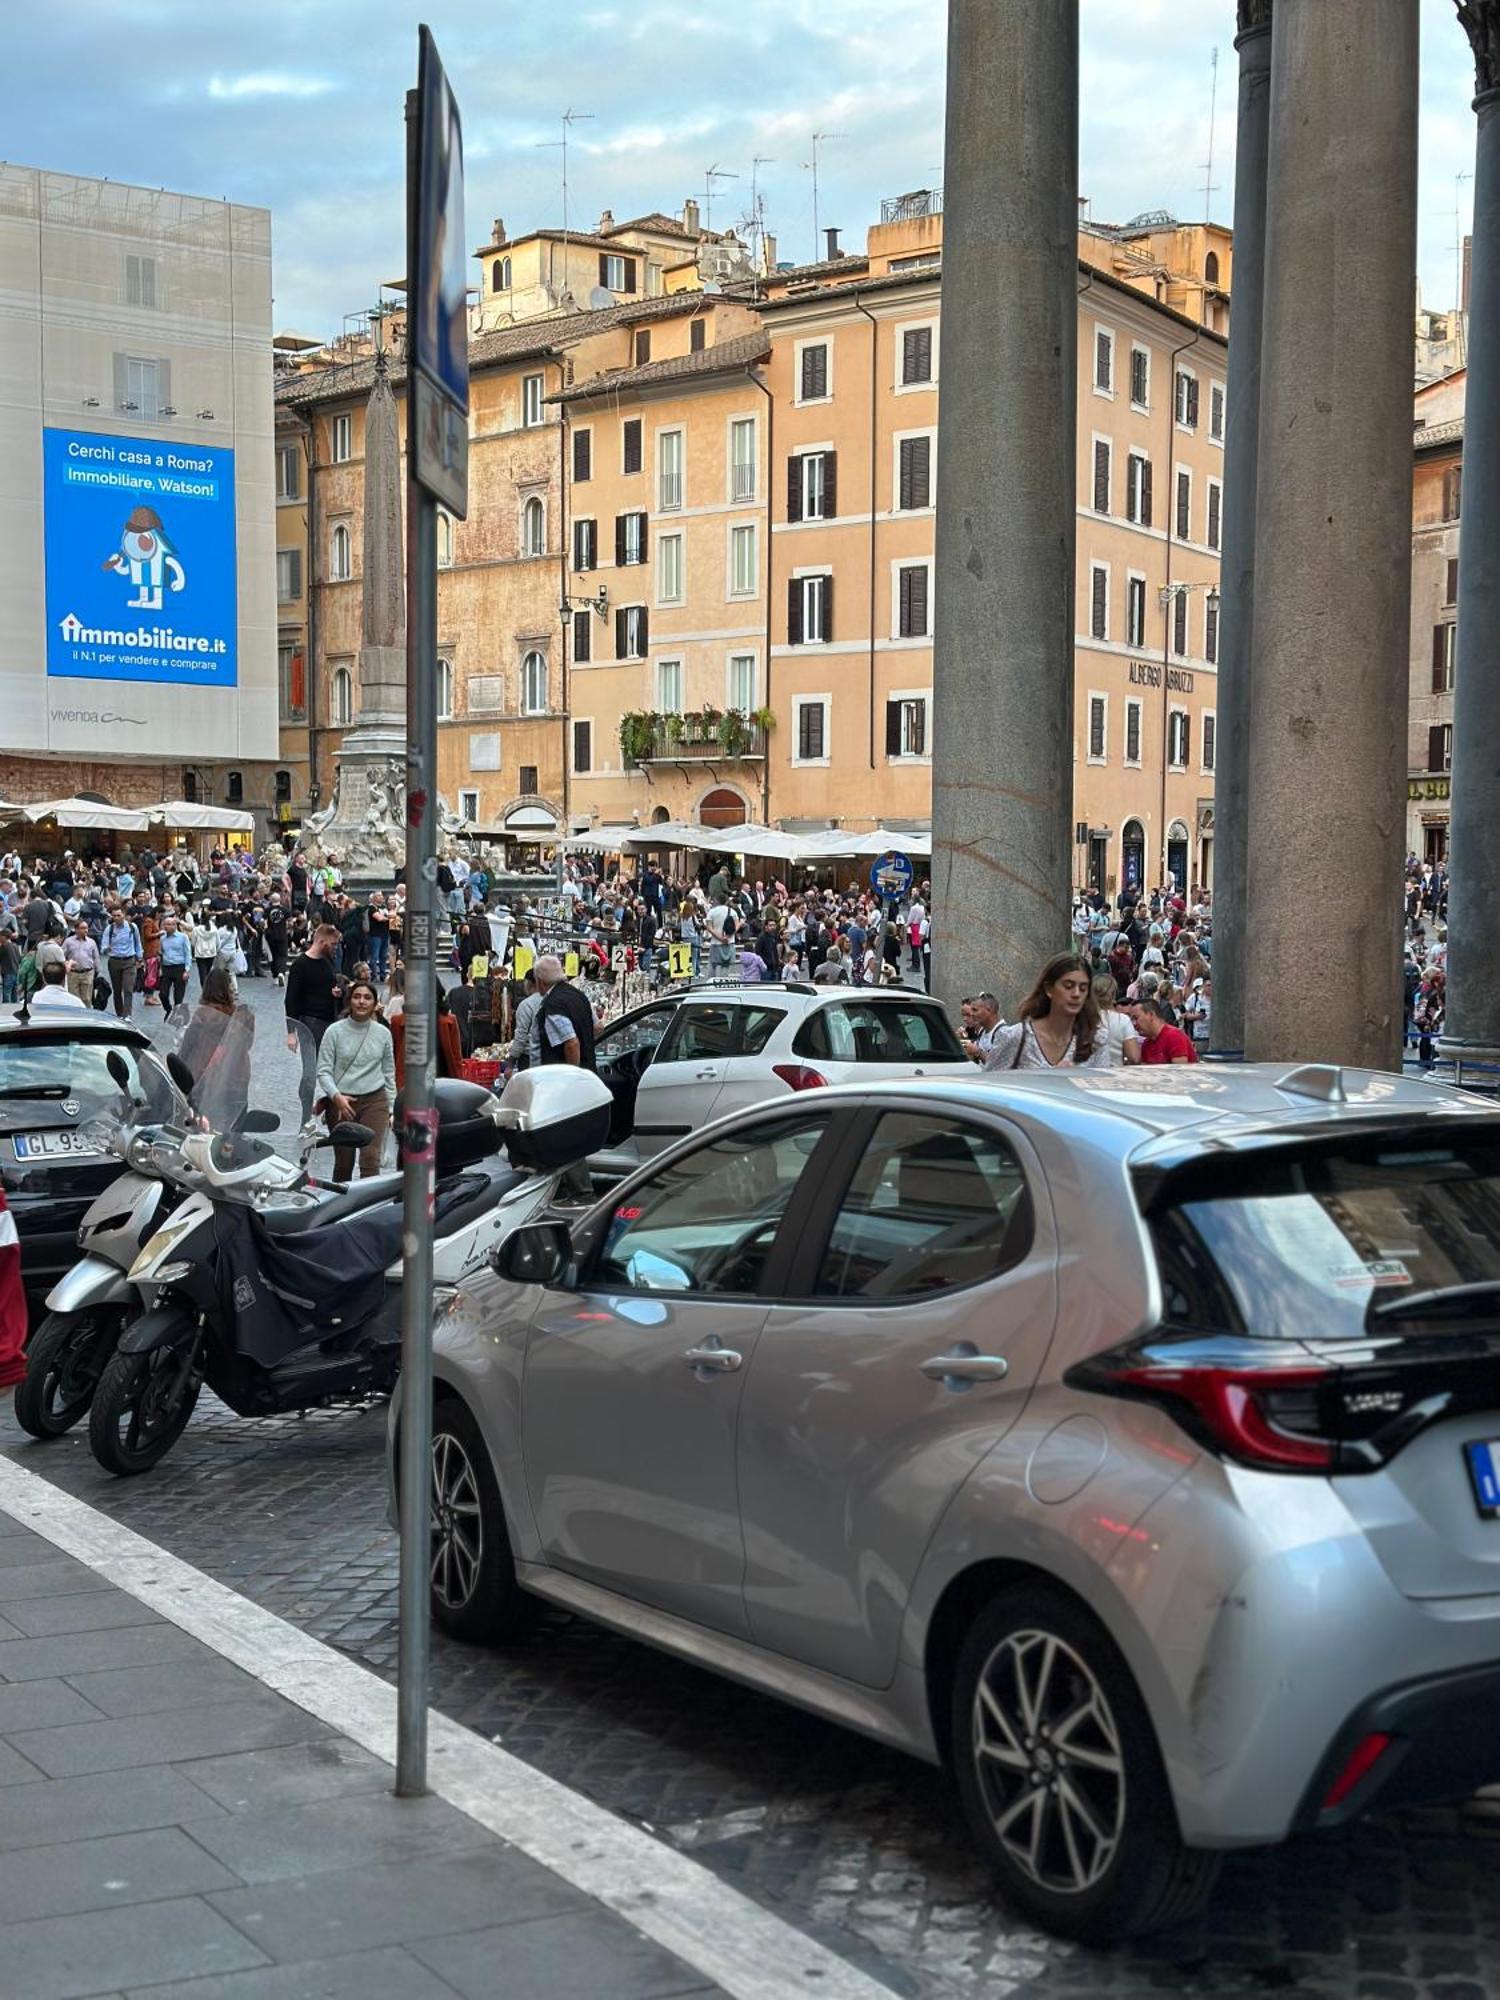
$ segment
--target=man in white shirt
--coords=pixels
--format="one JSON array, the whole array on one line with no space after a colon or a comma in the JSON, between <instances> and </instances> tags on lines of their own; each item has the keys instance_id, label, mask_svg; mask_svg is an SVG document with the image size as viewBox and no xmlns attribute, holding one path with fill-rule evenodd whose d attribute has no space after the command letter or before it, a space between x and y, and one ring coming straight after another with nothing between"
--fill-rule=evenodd
<instances>
[{"instance_id":1,"label":"man in white shirt","mask_svg":"<svg viewBox=\"0 0 1500 2000\"><path fill-rule=\"evenodd\" d=\"M727 976L735 966L737 957L734 940L738 925L736 915L727 902L718 902L707 913L707 930L709 941L709 967L712 974L721 977Z\"/></svg>"},{"instance_id":2,"label":"man in white shirt","mask_svg":"<svg viewBox=\"0 0 1500 2000\"><path fill-rule=\"evenodd\" d=\"M35 991L30 1003L30 1010L33 1014L71 1011L90 1012L84 1002L67 989L65 966L59 958L48 963L43 971L42 982Z\"/></svg>"}]
</instances>

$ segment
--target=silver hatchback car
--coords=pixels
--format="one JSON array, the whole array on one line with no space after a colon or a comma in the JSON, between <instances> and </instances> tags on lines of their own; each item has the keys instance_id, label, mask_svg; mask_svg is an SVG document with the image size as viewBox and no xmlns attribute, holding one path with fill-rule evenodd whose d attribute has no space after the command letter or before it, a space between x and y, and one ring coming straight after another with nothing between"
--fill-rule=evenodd
<instances>
[{"instance_id":1,"label":"silver hatchback car","mask_svg":"<svg viewBox=\"0 0 1500 2000\"><path fill-rule=\"evenodd\" d=\"M1500 1776L1500 1112L1460 1093L1377 1073L1198 1068L910 1080L813 1092L732 1116L680 1143L575 1222L524 1228L446 1304L436 1332L433 1606L440 1623L465 1637L503 1638L541 1597L951 1768L974 1835L1013 1904L1056 1933L1095 1942L1181 1919L1208 1895L1221 1849L1276 1842L1371 1810L1461 1796Z\"/></svg>"}]
</instances>

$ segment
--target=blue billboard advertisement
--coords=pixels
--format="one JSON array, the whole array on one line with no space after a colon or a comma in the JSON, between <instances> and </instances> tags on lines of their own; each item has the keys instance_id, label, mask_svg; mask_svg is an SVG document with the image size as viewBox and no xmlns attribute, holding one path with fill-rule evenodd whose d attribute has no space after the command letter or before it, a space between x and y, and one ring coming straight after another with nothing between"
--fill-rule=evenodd
<instances>
[{"instance_id":1,"label":"blue billboard advertisement","mask_svg":"<svg viewBox=\"0 0 1500 2000\"><path fill-rule=\"evenodd\" d=\"M43 431L48 676L233 687L237 679L237 606L234 453L232 449L50 428Z\"/></svg>"}]
</instances>

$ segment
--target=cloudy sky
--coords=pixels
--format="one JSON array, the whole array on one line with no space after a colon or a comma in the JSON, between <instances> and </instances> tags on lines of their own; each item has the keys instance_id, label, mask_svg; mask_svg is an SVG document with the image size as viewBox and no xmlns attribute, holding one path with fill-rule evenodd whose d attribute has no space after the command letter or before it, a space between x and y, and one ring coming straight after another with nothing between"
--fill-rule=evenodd
<instances>
[{"instance_id":1,"label":"cloudy sky","mask_svg":"<svg viewBox=\"0 0 1500 2000\"><path fill-rule=\"evenodd\" d=\"M695 0L554 0L534 7L511 0L429 0L427 11L465 115L470 246L502 215L511 233L561 220L560 120L567 109L590 115L572 127L570 220L590 227L606 205L620 218L702 196L710 166L740 176L717 182L713 223L740 222L749 204L753 160L782 257L814 254L810 137L820 131L820 217L856 248L882 197L941 180L945 0L757 0L730 6ZM273 212L275 324L327 337L401 271L402 95L415 73L415 12L389 0L10 0L0 105L6 152L18 162L261 204ZM1232 216L1235 80L1233 0L1083 0L1082 190L1102 221L1160 208L1194 219L1204 212L1213 50L1220 54L1210 213ZM1446 306L1454 291L1456 203L1468 228L1473 151L1472 62L1450 0L1424 0L1419 270L1427 302Z\"/></svg>"}]
</instances>

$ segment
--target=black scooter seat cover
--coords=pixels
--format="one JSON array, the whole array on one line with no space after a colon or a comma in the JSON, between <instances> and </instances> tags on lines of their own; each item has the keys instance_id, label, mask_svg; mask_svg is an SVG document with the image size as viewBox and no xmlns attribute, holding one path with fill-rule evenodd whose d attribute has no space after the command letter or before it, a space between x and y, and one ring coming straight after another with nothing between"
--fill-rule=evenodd
<instances>
[{"instance_id":1,"label":"black scooter seat cover","mask_svg":"<svg viewBox=\"0 0 1500 2000\"><path fill-rule=\"evenodd\" d=\"M401 1259L402 1219L399 1202L388 1202L331 1224L285 1236L269 1233L251 1209L237 1204L216 1205L213 1219L217 1253L215 1277L221 1327L227 1329L233 1350L264 1367L271 1367L291 1352L342 1328L356 1328L376 1312L384 1299L387 1268Z\"/></svg>"}]
</instances>

